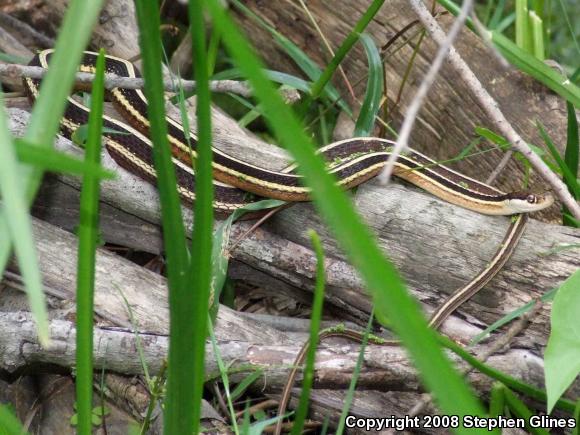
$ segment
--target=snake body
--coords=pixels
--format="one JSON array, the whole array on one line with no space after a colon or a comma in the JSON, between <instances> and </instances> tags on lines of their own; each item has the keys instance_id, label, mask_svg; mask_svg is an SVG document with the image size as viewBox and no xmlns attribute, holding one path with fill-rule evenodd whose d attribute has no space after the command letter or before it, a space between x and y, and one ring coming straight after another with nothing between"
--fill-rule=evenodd
<instances>
[{"instance_id":1,"label":"snake body","mask_svg":"<svg viewBox=\"0 0 580 435\"><path fill-rule=\"evenodd\" d=\"M485 214L506 215L539 210L548 206L554 201L550 194L538 195L525 192L506 193L441 165L417 151L409 150L398 158L393 174L449 202ZM269 170L238 159L218 149L213 147L213 170L215 193L214 207L216 212L227 214L253 200L250 194L288 201L309 201L309 189L303 185L301 176L295 173L292 166L280 171ZM109 93L115 107L128 120L128 124L104 115L103 125L105 132L103 136L107 151L120 166L152 183L156 182L151 142L147 137L149 122L147 118L147 100L140 89L113 88ZM346 189L354 187L375 176L383 167L391 154L394 143L388 140L368 137L348 139L327 145L317 151L328 161L328 169L335 177L338 184ZM195 201L195 176L192 167L196 157L196 137L194 133L185 131L181 124L168 117L168 138L171 145L180 196L187 202ZM70 137L79 126L88 123L89 109L77 100L69 97L69 103L64 114L61 129L64 135ZM106 72L125 77L141 77L133 63L120 58L106 55ZM29 64L48 68L53 50L49 49L37 54ZM97 54L85 51L80 70L86 72L94 72ZM39 92L40 80L25 77L24 84L33 100Z\"/></svg>"}]
</instances>

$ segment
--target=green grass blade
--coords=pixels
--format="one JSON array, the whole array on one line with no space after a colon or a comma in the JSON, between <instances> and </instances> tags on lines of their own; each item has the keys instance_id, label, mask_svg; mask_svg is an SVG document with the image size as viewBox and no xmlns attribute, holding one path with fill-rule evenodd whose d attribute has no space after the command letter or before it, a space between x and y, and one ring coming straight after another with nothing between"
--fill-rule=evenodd
<instances>
[{"instance_id":1,"label":"green grass blade","mask_svg":"<svg viewBox=\"0 0 580 435\"><path fill-rule=\"evenodd\" d=\"M317 98L330 80L334 73L356 42L361 34L363 32L382 6L385 0L374 0L346 37L336 52L333 58L313 85L311 91L312 98Z\"/></svg>"},{"instance_id":2,"label":"green grass blade","mask_svg":"<svg viewBox=\"0 0 580 435\"><path fill-rule=\"evenodd\" d=\"M573 416L575 420L576 426L573 431L571 435L579 435L580 433L580 400L578 400L574 411Z\"/></svg>"},{"instance_id":3,"label":"green grass blade","mask_svg":"<svg viewBox=\"0 0 580 435\"><path fill-rule=\"evenodd\" d=\"M76 387L76 397L78 420L77 432L82 435L90 435L92 431L92 415L93 363L92 359L93 343L93 316L95 267L98 232L98 221L100 188L99 179L93 176L86 176L83 181L80 200L80 214L78 235L79 239L77 277L77 323L76 346L76 366L77 370ZM101 50L97 59L95 78L92 89L91 110L89 117L89 129L85 155L86 161L96 166L100 165L101 143L102 137L105 59L103 50Z\"/></svg>"},{"instance_id":4,"label":"green grass blade","mask_svg":"<svg viewBox=\"0 0 580 435\"><path fill-rule=\"evenodd\" d=\"M291 435L297 435L301 434L308 411L309 399L314 377L314 367L319 335L324 298L325 280L325 271L324 254L321 242L315 231L311 230L309 234L316 256L317 260L316 280L315 285L310 327L310 332L309 345L306 357L304 373L302 384L302 389L292 428Z\"/></svg>"},{"instance_id":5,"label":"green grass blade","mask_svg":"<svg viewBox=\"0 0 580 435\"><path fill-rule=\"evenodd\" d=\"M490 395L489 408L489 414L490 418L496 418L499 416L504 414L505 399L504 391L506 387L502 384L497 382L493 384Z\"/></svg>"},{"instance_id":6,"label":"green grass blade","mask_svg":"<svg viewBox=\"0 0 580 435\"><path fill-rule=\"evenodd\" d=\"M374 319L374 310L370 316L365 329L361 343L358 357L346 395L336 431L337 435L342 435L345 427L345 422L350 410L350 408L354 399L354 395L356 386L364 360L365 351L371 331Z\"/></svg>"},{"instance_id":7,"label":"green grass blade","mask_svg":"<svg viewBox=\"0 0 580 435\"><path fill-rule=\"evenodd\" d=\"M481 362L462 347L447 337L437 334L437 339L440 344L453 352L471 366L483 374L504 384L513 390L517 391L537 400L545 402L547 399L547 395L544 389L534 387L508 375L503 372ZM559 399L556 403L556 407L567 412L573 412L574 408L574 403L566 399Z\"/></svg>"},{"instance_id":8,"label":"green grass blade","mask_svg":"<svg viewBox=\"0 0 580 435\"><path fill-rule=\"evenodd\" d=\"M497 31L491 31L489 35L493 43L510 63L537 80L577 107L580 107L580 88L571 80L554 70L531 54L527 53L510 40ZM452 14L457 15L460 9L452 0L436 0ZM473 31L478 33L471 19L467 18L466 25Z\"/></svg>"},{"instance_id":9,"label":"green grass blade","mask_svg":"<svg viewBox=\"0 0 580 435\"><path fill-rule=\"evenodd\" d=\"M530 11L529 20L529 25L531 30L532 47L532 51L535 57L542 61L545 59L544 32L543 24L542 20L534 11Z\"/></svg>"},{"instance_id":10,"label":"green grass blade","mask_svg":"<svg viewBox=\"0 0 580 435\"><path fill-rule=\"evenodd\" d=\"M516 17L515 11L510 13L503 19L499 22L497 26L493 28L493 31L500 33L506 32L504 31L514 24Z\"/></svg>"},{"instance_id":11,"label":"green grass blade","mask_svg":"<svg viewBox=\"0 0 580 435\"><path fill-rule=\"evenodd\" d=\"M506 0L499 0L497 5L496 6L493 14L492 17L487 25L489 29L494 30L495 30L501 21L504 9L505 9Z\"/></svg>"},{"instance_id":12,"label":"green grass blade","mask_svg":"<svg viewBox=\"0 0 580 435\"><path fill-rule=\"evenodd\" d=\"M515 40L518 47L527 52L531 52L531 33L529 29L528 0L515 0L516 26L516 31Z\"/></svg>"},{"instance_id":13,"label":"green grass blade","mask_svg":"<svg viewBox=\"0 0 580 435\"><path fill-rule=\"evenodd\" d=\"M255 14L238 0L231 0L231 4L241 11L261 26L270 32L277 43L306 75L311 80L315 81L321 77L322 72L315 62L295 44L276 30ZM327 83L320 92L334 102L344 111L350 116L352 116L352 111L336 89L331 83Z\"/></svg>"},{"instance_id":14,"label":"green grass blade","mask_svg":"<svg viewBox=\"0 0 580 435\"><path fill-rule=\"evenodd\" d=\"M574 106L568 102L567 107L568 122L567 127L567 143L564 158L566 165L572 174L577 174L579 169L580 140L579 133L579 129Z\"/></svg>"},{"instance_id":15,"label":"green grass blade","mask_svg":"<svg viewBox=\"0 0 580 435\"><path fill-rule=\"evenodd\" d=\"M360 35L360 39L365 49L367 55L369 70L366 89L362 107L356 122L354 136L371 136L375 125L375 119L380 108L380 103L383 93L383 69L382 60L378 49L372 38L368 35L364 33Z\"/></svg>"},{"instance_id":16,"label":"green grass blade","mask_svg":"<svg viewBox=\"0 0 580 435\"><path fill-rule=\"evenodd\" d=\"M268 199L249 204L236 210L218 225L213 235L212 254L211 265L212 263L212 271L211 292L213 296L211 311L211 317L214 318L217 313L218 301L227 276L229 257L228 251L230 240L231 227L234 221L247 212L263 210L278 207L285 204L285 201L274 200Z\"/></svg>"},{"instance_id":17,"label":"green grass blade","mask_svg":"<svg viewBox=\"0 0 580 435\"><path fill-rule=\"evenodd\" d=\"M94 24L99 14L103 0L70 0L69 8L64 18L56 44L53 59L54 66L47 74L44 79L40 90L40 94L34 106L32 115L24 139L31 143L47 147L51 144L58 129L59 122L65 107L68 94L72 86L75 74L83 51L87 44ZM31 204L40 184L42 173L41 169L23 166L19 167L19 178L25 187L28 206ZM9 257L11 245L9 238L3 237L0 241L0 275L2 275ZM0 234L6 234L8 230L3 209L0 209Z\"/></svg>"},{"instance_id":18,"label":"green grass blade","mask_svg":"<svg viewBox=\"0 0 580 435\"><path fill-rule=\"evenodd\" d=\"M225 365L218 346L209 316L207 316L208 320L207 323L210 340L213 352L219 371L220 377L222 381L226 398L228 409L230 413L230 418L234 434L240 434L235 416L236 414L234 408L231 394L228 375L228 371Z\"/></svg>"},{"instance_id":19,"label":"green grass blade","mask_svg":"<svg viewBox=\"0 0 580 435\"><path fill-rule=\"evenodd\" d=\"M545 130L542 124L538 121L537 125L541 135L544 140L552 156L556 162L564 178L566 184L572 195L576 198L580 197L580 186L578 183L576 178L564 160L560 155L558 150Z\"/></svg>"},{"instance_id":20,"label":"green grass blade","mask_svg":"<svg viewBox=\"0 0 580 435\"><path fill-rule=\"evenodd\" d=\"M571 37L574 43L575 48L578 56L579 54L580 56L580 45L576 36L576 32L574 31L574 27L573 27L566 7L563 1L564 0L559 0L560 8L561 6L561 11L564 17Z\"/></svg>"},{"instance_id":21,"label":"green grass blade","mask_svg":"<svg viewBox=\"0 0 580 435\"><path fill-rule=\"evenodd\" d=\"M576 106L580 106L580 88L567 78L532 55L521 50L511 41L504 36L496 32L491 32L492 41L509 62L524 72L528 74Z\"/></svg>"},{"instance_id":22,"label":"green grass blade","mask_svg":"<svg viewBox=\"0 0 580 435\"><path fill-rule=\"evenodd\" d=\"M218 0L207 0L207 5L216 26L221 28L224 42L234 60L250 82L257 98L261 103L269 117L269 121L282 145L289 151L298 163L300 173L305 176L305 183L311 190L315 205L353 264L364 279L376 305L377 313L383 323L388 318L410 353L428 388L434 392L442 411L452 414L482 414L483 410L432 338L434 333L428 330L426 321L419 311L417 304L407 292L404 284L394 266L386 260L367 227L363 224L346 195L336 186L334 178L326 172L325 165L321 157L316 155L313 145L305 134L300 124L264 75L261 64L241 33L222 8Z\"/></svg>"},{"instance_id":23,"label":"green grass blade","mask_svg":"<svg viewBox=\"0 0 580 435\"><path fill-rule=\"evenodd\" d=\"M204 371L205 342L207 331L208 311L212 274L213 199L211 117L210 98L204 16L202 5L204 0L189 0L189 20L191 27L193 58L193 65L195 72L197 102L197 145L196 178L195 224L193 229L189 281L193 294L192 301L194 309L192 318L180 320L190 323L194 333L189 345L185 340L180 343L185 347L180 351L192 354L193 371L183 374L193 378L193 389L192 394L193 408L191 408L194 434L198 433L201 414L201 404L204 381Z\"/></svg>"},{"instance_id":24,"label":"green grass blade","mask_svg":"<svg viewBox=\"0 0 580 435\"><path fill-rule=\"evenodd\" d=\"M579 166L580 142L578 123L574 106L571 103L567 102L567 114L568 118L567 131L567 142L564 159L566 166L572 174L578 174ZM570 216L570 212L564 205L562 211L564 225L579 227L578 221ZM569 189L574 195L574 189L567 183ZM576 191L575 199L579 200L580 196ZM576 186L578 186L578 181L576 178Z\"/></svg>"},{"instance_id":25,"label":"green grass blade","mask_svg":"<svg viewBox=\"0 0 580 435\"><path fill-rule=\"evenodd\" d=\"M577 174L579 169L580 141L578 123L574 106L568 102L567 105L568 120L567 131L567 142L564 159L566 166L572 174ZM562 211L563 213L563 221L564 225L571 226L580 227L578 221L570 216L569 210L564 206ZM575 199L580 199L580 194L576 191ZM573 189L568 184L568 188L574 193ZM579 185L577 178L575 186Z\"/></svg>"},{"instance_id":26,"label":"green grass blade","mask_svg":"<svg viewBox=\"0 0 580 435\"><path fill-rule=\"evenodd\" d=\"M264 376L264 370L260 369L256 369L256 370L247 376L238 383L235 388L231 393L231 398L233 402L237 401L256 380Z\"/></svg>"},{"instance_id":27,"label":"green grass blade","mask_svg":"<svg viewBox=\"0 0 580 435\"><path fill-rule=\"evenodd\" d=\"M505 315L490 325L472 339L469 344L471 346L475 345L487 337L493 332L529 311L535 306L536 302L537 301L533 300ZM553 300L558 288L549 291L542 295L540 300L544 303Z\"/></svg>"},{"instance_id":28,"label":"green grass blade","mask_svg":"<svg viewBox=\"0 0 580 435\"><path fill-rule=\"evenodd\" d=\"M28 433L24 429L21 423L15 415L11 412L10 408L6 405L0 404L0 434L5 435L23 435Z\"/></svg>"},{"instance_id":29,"label":"green grass blade","mask_svg":"<svg viewBox=\"0 0 580 435\"><path fill-rule=\"evenodd\" d=\"M100 179L115 179L115 173L106 169L99 165L95 165L85 160L81 160L54 149L43 149L35 145L30 144L21 139L15 139L14 142L18 159L23 163L33 165L48 171L75 175L96 177Z\"/></svg>"},{"instance_id":30,"label":"green grass blade","mask_svg":"<svg viewBox=\"0 0 580 435\"><path fill-rule=\"evenodd\" d=\"M46 347L49 343L48 321L45 298L42 287L42 280L34 243L31 218L28 211L28 206L23 185L21 181L20 166L18 162L15 149L9 132L7 120L4 109L3 95L0 91L0 156L0 194L3 206L2 210L6 228L2 230L0 239L9 247L9 241L13 241L18 264L26 290L30 307L37 326L39 342Z\"/></svg>"},{"instance_id":31,"label":"green grass blade","mask_svg":"<svg viewBox=\"0 0 580 435\"><path fill-rule=\"evenodd\" d=\"M519 399L516 396L512 391L505 387L504 394L505 405L510 409L514 416L521 418L526 422L525 426L529 433L533 435L548 435L550 434L547 430L540 427L535 427L530 425L530 420L534 415L526 405Z\"/></svg>"},{"instance_id":32,"label":"green grass blade","mask_svg":"<svg viewBox=\"0 0 580 435\"><path fill-rule=\"evenodd\" d=\"M193 426L193 410L194 406L192 393L194 382L191 372L194 368L193 356L189 349L193 340L193 332L192 320L195 312L192 303L191 292L186 279L188 275L188 257L185 234L181 213L181 205L177 190L177 183L167 136L164 101L164 93L161 70L161 54L160 21L157 2L145 0L135 1L143 66L143 73L145 81L145 92L148 102L148 116L150 123L150 135L154 144L153 154L158 180L157 184L160 199L165 251L167 259L170 315L170 337L168 361L168 373L164 428L165 434L191 433Z\"/></svg>"}]
</instances>

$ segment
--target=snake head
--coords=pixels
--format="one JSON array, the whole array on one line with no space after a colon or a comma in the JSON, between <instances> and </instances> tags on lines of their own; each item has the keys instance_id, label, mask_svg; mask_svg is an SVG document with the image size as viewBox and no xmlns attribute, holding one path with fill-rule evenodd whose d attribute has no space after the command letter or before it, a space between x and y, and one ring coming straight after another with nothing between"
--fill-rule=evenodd
<instances>
[{"instance_id":1,"label":"snake head","mask_svg":"<svg viewBox=\"0 0 580 435\"><path fill-rule=\"evenodd\" d=\"M520 213L526 213L538 211L546 208L550 206L554 203L554 198L552 194L547 192L539 194L528 192L514 192L506 195L506 204L509 209L513 211L513 214Z\"/></svg>"}]
</instances>

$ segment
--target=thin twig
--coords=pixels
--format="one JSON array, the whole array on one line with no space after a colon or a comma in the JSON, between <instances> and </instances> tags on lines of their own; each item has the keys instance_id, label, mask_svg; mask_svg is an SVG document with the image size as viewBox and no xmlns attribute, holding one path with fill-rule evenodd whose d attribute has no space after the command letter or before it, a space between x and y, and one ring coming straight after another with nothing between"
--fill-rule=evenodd
<instances>
[{"instance_id":1,"label":"thin twig","mask_svg":"<svg viewBox=\"0 0 580 435\"><path fill-rule=\"evenodd\" d=\"M575 218L580 220L580 206L572 196L560 178L550 170L541 157L534 153L510 123L499 108L498 104L486 90L470 68L456 50L451 46L448 59L450 64L456 71L471 91L478 104L486 113L500 134L512 144L513 148L521 153L552 188L554 192ZM435 41L441 45L445 38L444 32L420 0L409 0L411 5Z\"/></svg>"},{"instance_id":2,"label":"thin twig","mask_svg":"<svg viewBox=\"0 0 580 435\"><path fill-rule=\"evenodd\" d=\"M268 399L257 403L257 404L236 413L236 418L240 418L244 416L244 414L252 415L259 411L260 411L276 407L278 405L278 401L273 399Z\"/></svg>"},{"instance_id":3,"label":"thin twig","mask_svg":"<svg viewBox=\"0 0 580 435\"><path fill-rule=\"evenodd\" d=\"M0 64L0 77L9 77L15 79L22 77L27 77L37 79L43 78L47 71L45 68L34 66L25 66L17 64ZM234 93L246 97L251 97L253 93L252 89L246 82L233 80L214 80L210 82L210 91L220 93ZM129 89L140 89L144 87L144 82L143 78L136 78L124 77L113 74L105 74L105 88L110 89L118 87ZM195 81L182 80L180 85L176 85L175 81L171 79L164 79L164 89L169 92L179 92L181 86L185 92L193 91L197 85ZM280 90L287 102L294 102L301 98L297 90L285 88ZM92 83L94 79L94 74L83 72L77 72L75 82L78 84L85 84Z\"/></svg>"},{"instance_id":4,"label":"thin twig","mask_svg":"<svg viewBox=\"0 0 580 435\"><path fill-rule=\"evenodd\" d=\"M406 115L397 140L393 150L384 168L378 177L379 181L383 184L387 184L392 174L394 167L396 161L401 152L407 149L409 137L416 118L425 98L431 87L456 37L463 26L464 22L468 16L472 6L473 0L464 0L460 13L451 28L447 36L442 38L439 42L440 47L438 52L407 111ZM415 9L414 3L420 3L422 8L426 7L418 0L410 0L412 6ZM432 19L436 22L428 11L427 13Z\"/></svg>"},{"instance_id":5,"label":"thin twig","mask_svg":"<svg viewBox=\"0 0 580 435\"><path fill-rule=\"evenodd\" d=\"M279 211L289 206L289 204L285 204L280 206L279 206L269 210L267 213L262 216L245 232L233 242L231 246L228 250L228 254L232 252L236 249L238 245L250 235L266 221L275 214Z\"/></svg>"},{"instance_id":6,"label":"thin twig","mask_svg":"<svg viewBox=\"0 0 580 435\"><path fill-rule=\"evenodd\" d=\"M505 168L511 159L511 158L513 154L513 150L508 150L505 154L500 162L497 166L492 172L486 180L486 184L493 184L497 178Z\"/></svg>"}]
</instances>

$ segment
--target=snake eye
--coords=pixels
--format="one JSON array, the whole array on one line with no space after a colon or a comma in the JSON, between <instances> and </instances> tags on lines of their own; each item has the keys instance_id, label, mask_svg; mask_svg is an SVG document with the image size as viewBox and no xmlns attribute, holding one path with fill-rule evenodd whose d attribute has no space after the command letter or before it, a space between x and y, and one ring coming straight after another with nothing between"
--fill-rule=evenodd
<instances>
[{"instance_id":1,"label":"snake eye","mask_svg":"<svg viewBox=\"0 0 580 435\"><path fill-rule=\"evenodd\" d=\"M526 201L531 204L535 204L537 202L537 198L536 195L531 194L527 196Z\"/></svg>"}]
</instances>

